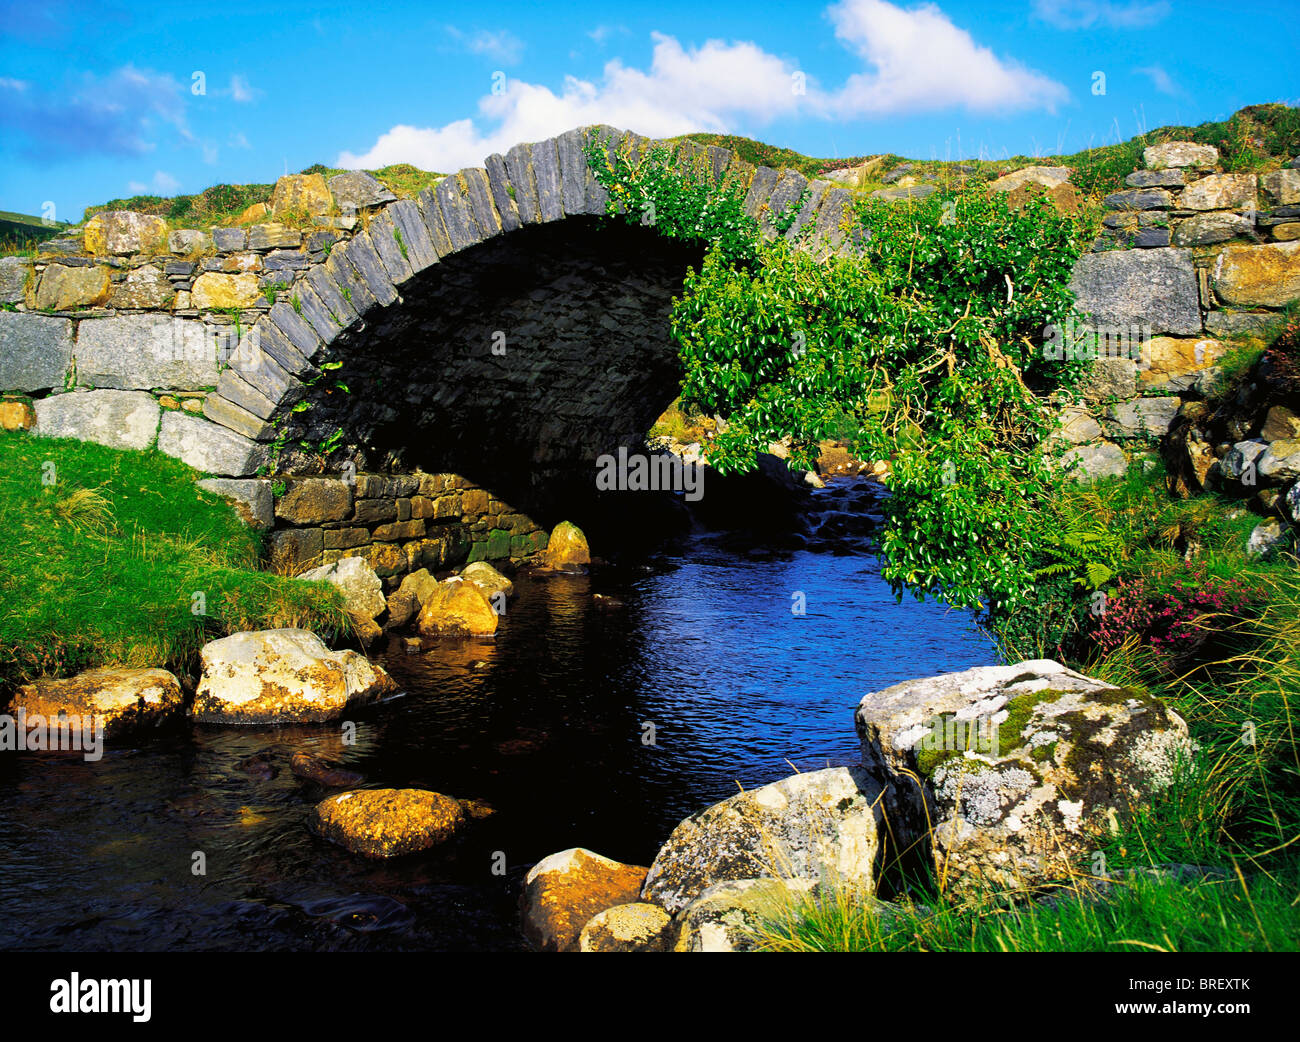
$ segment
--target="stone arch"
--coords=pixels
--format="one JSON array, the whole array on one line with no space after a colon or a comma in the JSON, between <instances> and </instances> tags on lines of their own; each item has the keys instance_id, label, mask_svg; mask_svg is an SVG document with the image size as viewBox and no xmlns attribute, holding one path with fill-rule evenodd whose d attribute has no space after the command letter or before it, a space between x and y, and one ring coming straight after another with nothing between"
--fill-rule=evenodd
<instances>
[{"instance_id":1,"label":"stone arch","mask_svg":"<svg viewBox=\"0 0 1300 1042\"><path fill-rule=\"evenodd\" d=\"M273 528L272 557L287 568L352 552L354 541L415 541L415 509L442 523L456 517L475 545L420 551L423 564L444 566L458 554L525 554L541 530L562 517L583 519L574 490L593 495L595 457L638 439L677 392L679 371L668 328L669 303L700 251L624 221L602 221L609 197L588 166L584 146L593 131L605 149L637 156L665 144L678 168L705 184L737 184L762 230L820 255L847 249L844 219L853 194L842 186L744 162L727 149L690 142L659 142L604 126L577 128L545 141L518 145L402 201L362 174L343 190L360 208L359 221L332 221L332 231L307 233L275 223L168 232L162 218L120 211L89 221L83 236L43 243L34 262L0 267L0 300L18 307L0 312L0 389L31 397L36 433L98 441L116 448L158 449L213 477L204 485L242 502L255 523ZM337 431L364 483L306 478L327 469L295 448L300 440L323 448ZM517 354L493 361L490 333L502 328ZM388 547L373 560L387 577L403 570ZM406 337L421 354L394 368L392 356ZM202 284L243 284L242 293L198 292ZM335 532L361 520L364 511L381 530ZM585 338L556 334L561 320L585 331ZM327 461L335 473L346 457L334 452ZM277 299L261 296L274 283Z\"/></svg>"},{"instance_id":2,"label":"stone arch","mask_svg":"<svg viewBox=\"0 0 1300 1042\"><path fill-rule=\"evenodd\" d=\"M364 228L298 275L287 295L261 316L229 359L202 411L236 452L227 455L229 476L244 476L265 468L286 417L308 404L322 406L319 365L327 361L349 365L349 357L374 356L377 344L390 344L429 302L478 270L478 293L493 288L488 283L510 267L511 257L554 261L567 249L577 264L623 260L625 277L638 263L659 275L657 285L639 287L639 305L666 320L666 302L679 285L686 267L699 253L627 225L602 225L598 235L596 218L606 214L608 195L588 166L584 151L588 134L594 130L607 150L624 149L641 155L656 143L609 127L578 128L539 143L517 145L424 190L415 200L395 200L373 211ZM793 207L799 208L783 235L820 254L842 249L846 240L842 225L851 192L825 181L808 180L795 171L756 167L739 159L730 150L682 141L674 146L674 162L715 184L737 179L746 190L745 207L771 237L778 233L770 218ZM512 407L550 409L528 428L538 437L530 462L542 468L530 481L535 499L556 437L572 437L584 454L609 444L611 436L641 432L669 400L653 393L654 379L672 370L671 360L662 351L640 351L644 373L624 365L625 350L614 367L617 378L606 402L599 397L577 404L594 425L591 437L550 430L545 421L558 405L553 396L530 405L504 397L501 403L501 423L509 427ZM509 471L495 476L518 494L525 478ZM490 371L491 342L481 337L480 374ZM418 403L409 403L415 429L427 427ZM466 454L445 438L458 468L467 467ZM664 278L666 266L678 268L678 286ZM573 282L574 272L558 271L553 283ZM661 320L656 331L667 347L667 327ZM519 381L502 380L503 389L522 390ZM439 464L436 459L408 460L425 466ZM381 435L371 448L388 449Z\"/></svg>"}]
</instances>

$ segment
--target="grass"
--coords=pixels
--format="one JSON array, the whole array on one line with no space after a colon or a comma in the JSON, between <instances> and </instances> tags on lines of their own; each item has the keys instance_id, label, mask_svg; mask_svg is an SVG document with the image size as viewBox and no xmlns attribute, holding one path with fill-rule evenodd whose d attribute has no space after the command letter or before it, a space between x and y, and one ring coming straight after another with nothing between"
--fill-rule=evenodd
<instances>
[{"instance_id":1,"label":"grass","mask_svg":"<svg viewBox=\"0 0 1300 1042\"><path fill-rule=\"evenodd\" d=\"M785 952L902 951L992 952L1137 951L1223 952L1300 950L1300 919L1295 906L1300 874L1294 872L1277 878L1240 876L1187 883L1140 873L1114 881L1103 899L1083 886L1048 903L1023 903L1002 907L906 901L894 906L895 914L877 915L877 906L842 890L823 896L794 898L780 916L755 931L760 950Z\"/></svg>"},{"instance_id":2,"label":"grass","mask_svg":"<svg viewBox=\"0 0 1300 1042\"><path fill-rule=\"evenodd\" d=\"M250 207L258 203L270 204L275 184L251 184L247 185L217 184L197 194L168 197L145 195L114 199L103 204L87 207L84 216L86 221L98 213L110 210L127 210L163 217L171 228L202 228L231 224ZM411 198L424 188L437 183L443 175L418 169L410 164L394 164L371 172L400 198ZM282 213L273 220L295 226L315 227L311 215ZM327 179L344 170L316 164L301 172L320 174ZM251 223L260 223L274 219L268 214Z\"/></svg>"},{"instance_id":3,"label":"grass","mask_svg":"<svg viewBox=\"0 0 1300 1042\"><path fill-rule=\"evenodd\" d=\"M1127 175L1143 167L1143 148L1171 140L1187 140L1218 147L1224 169L1231 172L1259 172L1275 169L1284 161L1300 153L1300 107L1275 103L1244 107L1225 121L1214 121L1194 126L1168 126L1141 132L1127 140L1089 148L1074 153L1042 156L1009 155L998 159L960 160L965 166L974 167L973 179L992 179L1030 165L1065 165L1074 169L1071 181L1085 197L1096 200L1124 188ZM793 169L813 179L832 170L857 165L872 157L864 156L842 159L811 157L786 149L731 135L701 133L685 135L686 140L733 149L743 160L759 165ZM911 163L910 175L934 174L941 180L950 176L957 161L910 160L888 153L875 171L876 179L905 162ZM882 181L874 180L861 186L866 192L881 187Z\"/></svg>"},{"instance_id":4,"label":"grass","mask_svg":"<svg viewBox=\"0 0 1300 1042\"><path fill-rule=\"evenodd\" d=\"M189 673L199 648L210 639L243 629L306 626L328 639L349 629L339 592L329 585L282 579L259 569L259 536L241 522L227 502L194 486L195 471L157 452L120 451L70 439L39 439L20 432L0 434L0 513L8 545L0 559L0 703L16 684L41 676L67 675L100 665L159 666ZM207 614L195 614L196 594L202 594Z\"/></svg>"},{"instance_id":5,"label":"grass","mask_svg":"<svg viewBox=\"0 0 1300 1042\"><path fill-rule=\"evenodd\" d=\"M399 198L412 198L425 188L434 186L446 175L439 173L422 170L408 163L391 164L381 169L367 171L388 187ZM319 173L327 179L344 171L340 168L332 168L317 164L302 171L306 173Z\"/></svg>"},{"instance_id":6,"label":"grass","mask_svg":"<svg viewBox=\"0 0 1300 1042\"><path fill-rule=\"evenodd\" d=\"M1130 836L1109 845L1111 863L1147 864L1174 861L1243 861L1266 872L1300 864L1300 737L1296 731L1296 711L1300 698L1300 578L1293 565L1269 571L1253 569L1243 574L1265 593L1258 609L1243 619L1204 619L1205 627L1215 629L1218 653L1170 678L1162 661L1134 641L1083 665L1084 671L1114 684L1145 684L1184 718L1200 748L1188 779L1137 810Z\"/></svg>"},{"instance_id":7,"label":"grass","mask_svg":"<svg viewBox=\"0 0 1300 1042\"><path fill-rule=\"evenodd\" d=\"M714 426L711 420L695 412L683 409L680 399L676 399L656 421L648 433L648 438L668 437L681 444L689 444L706 440L711 434Z\"/></svg>"}]
</instances>

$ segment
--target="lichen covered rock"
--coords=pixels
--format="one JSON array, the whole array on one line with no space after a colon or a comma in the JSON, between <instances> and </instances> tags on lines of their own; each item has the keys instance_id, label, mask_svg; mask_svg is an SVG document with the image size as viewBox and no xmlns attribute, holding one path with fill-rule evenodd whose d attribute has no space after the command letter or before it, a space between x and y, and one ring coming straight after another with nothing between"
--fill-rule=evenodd
<instances>
[{"instance_id":1,"label":"lichen covered rock","mask_svg":"<svg viewBox=\"0 0 1300 1042\"><path fill-rule=\"evenodd\" d=\"M678 952L745 952L757 950L762 941L764 932L787 916L795 905L818 889L818 883L808 879L780 879L768 877L726 881L710 887L683 909L677 918L678 936L674 950Z\"/></svg>"},{"instance_id":2,"label":"lichen covered rock","mask_svg":"<svg viewBox=\"0 0 1300 1042\"><path fill-rule=\"evenodd\" d=\"M312 820L312 828L325 838L342 846L351 852L374 858L387 858L426 850L452 837L466 820L459 800L434 792L417 789L377 789L346 792L329 798L315 807Z\"/></svg>"},{"instance_id":3,"label":"lichen covered rock","mask_svg":"<svg viewBox=\"0 0 1300 1042\"><path fill-rule=\"evenodd\" d=\"M485 561L476 561L465 566L460 573L462 579L478 585L489 597L494 593L501 592L508 597L512 595L514 587L512 581L502 574L493 566Z\"/></svg>"},{"instance_id":4,"label":"lichen covered rock","mask_svg":"<svg viewBox=\"0 0 1300 1042\"><path fill-rule=\"evenodd\" d=\"M439 584L434 576L425 567L404 576L397 590L390 594L387 601L389 615L386 626L390 630L404 626L417 616L424 604L428 603L435 593Z\"/></svg>"},{"instance_id":5,"label":"lichen covered rock","mask_svg":"<svg viewBox=\"0 0 1300 1042\"><path fill-rule=\"evenodd\" d=\"M452 579L438 585L430 594L428 601L421 607L417 622L417 630L421 636L433 637L444 636L490 636L496 633L499 617L482 589L476 583Z\"/></svg>"},{"instance_id":6,"label":"lichen covered rock","mask_svg":"<svg viewBox=\"0 0 1300 1042\"><path fill-rule=\"evenodd\" d=\"M582 928L599 913L615 906L636 903L647 872L645 867L622 864L583 848L574 848L548 856L537 863L527 875L520 903L524 934L534 946L547 952L576 951Z\"/></svg>"},{"instance_id":7,"label":"lichen covered rock","mask_svg":"<svg viewBox=\"0 0 1300 1042\"><path fill-rule=\"evenodd\" d=\"M846 886L862 894L875 893L877 863L882 853L881 787L865 772L857 768L838 767L800 774L726 799L681 822L658 853L648 873L643 896L675 914L709 888L721 882L768 877L809 880Z\"/></svg>"},{"instance_id":8,"label":"lichen covered rock","mask_svg":"<svg viewBox=\"0 0 1300 1042\"><path fill-rule=\"evenodd\" d=\"M550 535L544 557L545 563L548 568L559 571L583 571L590 562L590 555L587 540L581 529L569 522L563 521L555 526Z\"/></svg>"},{"instance_id":9,"label":"lichen covered rock","mask_svg":"<svg viewBox=\"0 0 1300 1042\"><path fill-rule=\"evenodd\" d=\"M350 706L373 701L397 687L386 672L353 650L330 651L315 634L303 629L288 628L262 631L244 631L206 644L201 651L202 672L194 705L195 718L204 723L263 724L287 722L320 722L336 718Z\"/></svg>"},{"instance_id":10,"label":"lichen covered rock","mask_svg":"<svg viewBox=\"0 0 1300 1042\"><path fill-rule=\"evenodd\" d=\"M337 587L342 591L345 607L348 612L364 619L375 620L386 608L387 604L383 592L383 583L367 562L357 557L345 557L328 565L305 572L297 577L302 580L327 582Z\"/></svg>"},{"instance_id":11,"label":"lichen covered rock","mask_svg":"<svg viewBox=\"0 0 1300 1042\"><path fill-rule=\"evenodd\" d=\"M85 719L102 717L104 734L109 739L125 734L152 730L181 718L184 712L184 699L181 687L175 676L166 670L119 667L106 667L85 671L67 679L42 679L19 687L10 704L8 712L12 715L23 709L29 721L37 713L51 720L63 715Z\"/></svg>"},{"instance_id":12,"label":"lichen covered rock","mask_svg":"<svg viewBox=\"0 0 1300 1042\"><path fill-rule=\"evenodd\" d=\"M610 907L592 918L583 928L579 937L578 950L582 952L666 952L672 950L676 932L672 918L659 906L642 902L637 902Z\"/></svg>"},{"instance_id":13,"label":"lichen covered rock","mask_svg":"<svg viewBox=\"0 0 1300 1042\"><path fill-rule=\"evenodd\" d=\"M1117 688L1048 660L1033 660L1006 666L984 667L904 683L864 696L856 715L864 766L887 785L886 803L892 828L902 845L931 838L936 870L954 893L984 887L1014 891L1070 877L1133 806L1168 786L1193 748L1184 721L1144 690Z\"/></svg>"}]
</instances>

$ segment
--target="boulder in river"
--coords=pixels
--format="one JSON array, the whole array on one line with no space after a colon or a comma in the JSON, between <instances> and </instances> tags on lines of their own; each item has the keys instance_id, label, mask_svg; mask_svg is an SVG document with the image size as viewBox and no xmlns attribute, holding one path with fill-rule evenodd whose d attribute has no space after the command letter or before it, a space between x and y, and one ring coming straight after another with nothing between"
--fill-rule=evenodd
<instances>
[{"instance_id":1,"label":"boulder in river","mask_svg":"<svg viewBox=\"0 0 1300 1042\"><path fill-rule=\"evenodd\" d=\"M671 917L659 906L643 902L638 902L614 906L599 913L584 926L579 936L578 947L579 952L666 952L672 950L676 931Z\"/></svg>"},{"instance_id":2,"label":"boulder in river","mask_svg":"<svg viewBox=\"0 0 1300 1042\"><path fill-rule=\"evenodd\" d=\"M838 767L800 774L733 796L680 822L650 866L643 893L644 899L658 903L674 915L712 886L725 881L775 877L841 885L866 896L874 893L882 851L881 787L868 773L858 768Z\"/></svg>"},{"instance_id":3,"label":"boulder in river","mask_svg":"<svg viewBox=\"0 0 1300 1042\"><path fill-rule=\"evenodd\" d=\"M350 707L372 701L394 690L396 685L382 668L372 664L362 655L351 650L331 651L313 632L304 629L288 628L271 630L245 631L208 643L201 651L202 672L195 698L194 717L204 723L261 724L319 722L335 719Z\"/></svg>"},{"instance_id":4,"label":"boulder in river","mask_svg":"<svg viewBox=\"0 0 1300 1042\"><path fill-rule=\"evenodd\" d=\"M784 920L801 900L819 888L813 879L801 878L783 879L765 877L752 879L728 880L711 886L689 903L678 915L676 921L678 932L674 950L680 952L745 952L757 950L762 940L764 930Z\"/></svg>"},{"instance_id":5,"label":"boulder in river","mask_svg":"<svg viewBox=\"0 0 1300 1042\"><path fill-rule=\"evenodd\" d=\"M479 586L490 598L493 593L501 592L507 597L512 596L514 589L512 581L486 561L478 561L466 565L461 571L460 575L463 580L471 582Z\"/></svg>"},{"instance_id":6,"label":"boulder in river","mask_svg":"<svg viewBox=\"0 0 1300 1042\"><path fill-rule=\"evenodd\" d=\"M102 717L104 737L109 738L153 729L182 717L184 713L184 696L177 678L167 670L120 667L105 667L86 671L66 679L42 679L19 687L10 704L9 713L15 716L21 708L30 722L37 714L53 722L62 714L86 722Z\"/></svg>"},{"instance_id":7,"label":"boulder in river","mask_svg":"<svg viewBox=\"0 0 1300 1042\"><path fill-rule=\"evenodd\" d=\"M459 801L435 792L417 789L353 790L328 798L315 807L312 822L313 829L322 836L354 853L373 858L387 858L426 850L452 837L464 823L465 818Z\"/></svg>"},{"instance_id":8,"label":"boulder in river","mask_svg":"<svg viewBox=\"0 0 1300 1042\"><path fill-rule=\"evenodd\" d=\"M567 521L562 521L552 529L545 552L544 558L547 569L558 571L583 572L590 563L590 552L585 534L575 525Z\"/></svg>"},{"instance_id":9,"label":"boulder in river","mask_svg":"<svg viewBox=\"0 0 1300 1042\"><path fill-rule=\"evenodd\" d=\"M520 903L525 936L537 949L554 952L577 951L581 929L599 913L614 906L638 902L647 868L623 864L583 848L573 848L549 856L537 863L527 875Z\"/></svg>"},{"instance_id":10,"label":"boulder in river","mask_svg":"<svg viewBox=\"0 0 1300 1042\"><path fill-rule=\"evenodd\" d=\"M1032 660L1005 666L982 667L902 683L864 696L855 715L865 767L886 785L889 820L901 846L930 841L937 871L951 892L1016 891L1071 877L1131 810L1170 784L1193 750L1184 721L1143 689L1119 687L1081 674L1052 660Z\"/></svg>"},{"instance_id":11,"label":"boulder in river","mask_svg":"<svg viewBox=\"0 0 1300 1042\"><path fill-rule=\"evenodd\" d=\"M439 584L434 576L425 567L404 576L397 590L390 594L387 601L389 615L386 628L390 630L404 626L418 616L421 609L434 595Z\"/></svg>"},{"instance_id":12,"label":"boulder in river","mask_svg":"<svg viewBox=\"0 0 1300 1042\"><path fill-rule=\"evenodd\" d=\"M500 618L484 592L476 583L455 579L439 584L421 610L417 622L417 629L421 636L432 637L448 635L455 636L489 636L495 634Z\"/></svg>"}]
</instances>

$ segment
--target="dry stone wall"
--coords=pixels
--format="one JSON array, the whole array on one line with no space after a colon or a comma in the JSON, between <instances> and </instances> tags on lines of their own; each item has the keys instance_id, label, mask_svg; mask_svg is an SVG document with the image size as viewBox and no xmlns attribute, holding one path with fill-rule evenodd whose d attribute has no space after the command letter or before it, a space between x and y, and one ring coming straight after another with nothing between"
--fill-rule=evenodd
<instances>
[{"instance_id":1,"label":"dry stone wall","mask_svg":"<svg viewBox=\"0 0 1300 1042\"><path fill-rule=\"evenodd\" d=\"M424 568L435 572L480 560L525 560L546 548L547 532L492 493L455 474L363 474L295 477L274 481L271 508L274 526L269 538L270 566L291 575L347 557L361 557L391 589L396 587L404 574Z\"/></svg>"},{"instance_id":2,"label":"dry stone wall","mask_svg":"<svg viewBox=\"0 0 1300 1042\"><path fill-rule=\"evenodd\" d=\"M1066 411L1060 433L1075 446L1065 454L1093 478L1122 473L1130 458L1164 436L1189 407L1213 392L1223 377L1218 363L1240 335L1262 334L1278 324L1285 306L1300 300L1300 171L1295 165L1262 175L1222 172L1217 148L1186 142L1170 142L1145 149L1145 167L1127 176L1128 188L1106 197L1102 234L1076 266L1072 282L1079 312L1091 318L1073 332L1099 334L1099 356L1085 390L1087 407Z\"/></svg>"}]
</instances>

